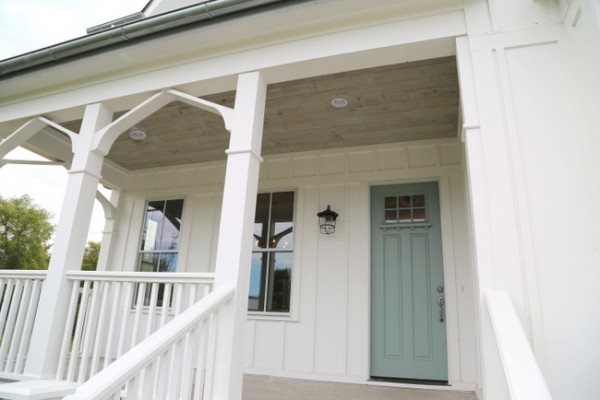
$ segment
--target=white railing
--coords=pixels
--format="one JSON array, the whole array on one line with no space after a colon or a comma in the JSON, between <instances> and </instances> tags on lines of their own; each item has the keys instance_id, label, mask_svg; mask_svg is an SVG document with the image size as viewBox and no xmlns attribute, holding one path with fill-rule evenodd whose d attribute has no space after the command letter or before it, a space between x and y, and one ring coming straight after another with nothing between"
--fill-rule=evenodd
<instances>
[{"instance_id":1,"label":"white railing","mask_svg":"<svg viewBox=\"0 0 600 400\"><path fill-rule=\"evenodd\" d=\"M71 271L66 274L72 283L71 298L56 376L58 380L82 383L101 371L136 345L148 337L205 296L211 291L214 274L188 273L95 272Z\"/></svg>"},{"instance_id":2,"label":"white railing","mask_svg":"<svg viewBox=\"0 0 600 400\"><path fill-rule=\"evenodd\" d=\"M26 271L0 270L0 376L7 378L22 374L30 344L32 327L34 322L42 286L46 276L46 271Z\"/></svg>"},{"instance_id":3,"label":"white railing","mask_svg":"<svg viewBox=\"0 0 600 400\"><path fill-rule=\"evenodd\" d=\"M497 348L502 365L502 393L495 393L508 400L551 400L552 398L517 314L507 293L502 291L488 290L485 295L486 303L495 337Z\"/></svg>"},{"instance_id":4,"label":"white railing","mask_svg":"<svg viewBox=\"0 0 600 400\"><path fill-rule=\"evenodd\" d=\"M119 399L168 400L182 399L189 400L202 400L211 399L215 352L220 307L232 299L235 291L234 287L220 287L209 294L200 301L171 321L158 331L133 348L79 387L73 395L67 396L63 400L115 400Z\"/></svg>"}]
</instances>

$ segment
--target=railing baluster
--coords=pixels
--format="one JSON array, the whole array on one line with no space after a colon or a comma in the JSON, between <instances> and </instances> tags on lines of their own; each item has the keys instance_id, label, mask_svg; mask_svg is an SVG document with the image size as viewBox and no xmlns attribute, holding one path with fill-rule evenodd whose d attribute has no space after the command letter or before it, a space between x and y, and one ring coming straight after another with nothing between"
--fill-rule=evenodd
<instances>
[{"instance_id":1,"label":"railing baluster","mask_svg":"<svg viewBox=\"0 0 600 400\"><path fill-rule=\"evenodd\" d=\"M71 298L69 304L68 314L67 315L66 328L64 333L56 376L60 379L66 379L65 372L66 374L65 368L68 357L70 362L69 353L72 334L73 332L72 327L75 321L77 311L77 307L80 289L80 280L76 280L72 282Z\"/></svg>"},{"instance_id":2,"label":"railing baluster","mask_svg":"<svg viewBox=\"0 0 600 400\"><path fill-rule=\"evenodd\" d=\"M96 333L96 339L94 342L93 354L92 355L90 367L90 372L89 376L93 376L97 372L100 359L101 346L105 339L104 333L106 322L108 316L106 312L108 299L108 293L110 289L110 282L98 282L101 283L99 290L101 290L101 297L99 315L97 319L98 323Z\"/></svg>"},{"instance_id":3,"label":"railing baluster","mask_svg":"<svg viewBox=\"0 0 600 400\"><path fill-rule=\"evenodd\" d=\"M103 282L94 281L90 281L91 301L85 317L85 327L83 337L83 342L79 372L77 382L82 383L86 378L91 355L96 341L101 339L101 335L97 335L97 328L99 305L98 303Z\"/></svg>"},{"instance_id":4,"label":"railing baluster","mask_svg":"<svg viewBox=\"0 0 600 400\"><path fill-rule=\"evenodd\" d=\"M79 354L83 332L83 326L87 310L90 287L90 281L84 281L84 285L79 304L79 311L78 309L75 331L71 352L67 374L67 381L74 382L76 372L78 364Z\"/></svg>"},{"instance_id":5,"label":"railing baluster","mask_svg":"<svg viewBox=\"0 0 600 400\"><path fill-rule=\"evenodd\" d=\"M173 286L175 286L175 304L173 308L173 313L175 317L181 313L183 292L183 285L178 283L177 283Z\"/></svg>"},{"instance_id":6,"label":"railing baluster","mask_svg":"<svg viewBox=\"0 0 600 400\"><path fill-rule=\"evenodd\" d=\"M6 358L12 342L14 329L15 327L17 316L21 301L21 296L23 289L23 284L22 280L18 280L15 285L11 300L10 310L8 314L6 325L2 337L2 343L0 346L0 360L3 360L5 364L3 370L7 372L8 363Z\"/></svg>"},{"instance_id":7,"label":"railing baluster","mask_svg":"<svg viewBox=\"0 0 600 400\"><path fill-rule=\"evenodd\" d=\"M22 281L23 290L19 298L20 303L18 309L15 324L8 354L6 359L5 370L7 372L13 372L13 367L15 363L15 359L19 344L23 335L23 331L26 315L26 310L28 307L31 297L31 289L32 283L30 279Z\"/></svg>"},{"instance_id":8,"label":"railing baluster","mask_svg":"<svg viewBox=\"0 0 600 400\"><path fill-rule=\"evenodd\" d=\"M104 356L103 369L112 361L112 357L111 352L116 331L118 308L119 305L122 300L120 296L123 286L122 282L111 282L110 287L112 290L112 296L110 297L112 302L111 312L109 318L110 323L107 335L107 341Z\"/></svg>"},{"instance_id":9,"label":"railing baluster","mask_svg":"<svg viewBox=\"0 0 600 400\"><path fill-rule=\"evenodd\" d=\"M180 364L176 361L181 358L182 350L182 341L180 338L173 346L173 352L171 353L169 374L168 383L168 398L173 399L178 399L178 389L180 386Z\"/></svg>"},{"instance_id":10,"label":"railing baluster","mask_svg":"<svg viewBox=\"0 0 600 400\"><path fill-rule=\"evenodd\" d=\"M203 397L205 377L205 372L207 355L208 339L209 336L208 331L209 324L205 319L198 328L198 339L197 337L198 349L196 352L196 356L194 386L193 400L201 400Z\"/></svg>"},{"instance_id":11,"label":"railing baluster","mask_svg":"<svg viewBox=\"0 0 600 400\"><path fill-rule=\"evenodd\" d=\"M125 294L123 299L122 314L120 333L119 340L118 349L116 357L119 357L123 354L128 326L129 318L129 314L131 306L130 300L133 292L133 288L134 284L130 282L125 282Z\"/></svg>"},{"instance_id":12,"label":"railing baluster","mask_svg":"<svg viewBox=\"0 0 600 400\"><path fill-rule=\"evenodd\" d=\"M208 399L212 398L212 385L213 381L215 360L216 356L215 351L218 338L217 333L219 322L219 310L217 310L212 314L211 314L208 320L207 360L205 366L205 374L204 397Z\"/></svg>"},{"instance_id":13,"label":"railing baluster","mask_svg":"<svg viewBox=\"0 0 600 400\"><path fill-rule=\"evenodd\" d=\"M29 346L34 322L40 295L42 285L40 279L34 279L32 287L31 299L30 299L24 324L24 328L17 354L17 359L14 371L15 374L23 374L24 364Z\"/></svg>"},{"instance_id":14,"label":"railing baluster","mask_svg":"<svg viewBox=\"0 0 600 400\"><path fill-rule=\"evenodd\" d=\"M181 383L181 398L187 399L191 399L192 393L194 366L194 359L197 355L196 340L196 329L193 329L184 336L184 344L183 359L181 363L181 376L182 374Z\"/></svg>"},{"instance_id":15,"label":"railing baluster","mask_svg":"<svg viewBox=\"0 0 600 400\"><path fill-rule=\"evenodd\" d=\"M138 340L138 334L140 327L140 323L142 312L144 307L145 293L147 284L143 282L138 285L137 291L138 290L137 298L135 308L134 325L133 325L131 341L129 348L131 348L137 344Z\"/></svg>"},{"instance_id":16,"label":"railing baluster","mask_svg":"<svg viewBox=\"0 0 600 400\"><path fill-rule=\"evenodd\" d=\"M8 313L10 308L11 300L14 284L14 279L7 279L5 284L4 289L2 301L2 305L0 309L0 336L2 336L4 332L6 324L7 318Z\"/></svg>"}]
</instances>

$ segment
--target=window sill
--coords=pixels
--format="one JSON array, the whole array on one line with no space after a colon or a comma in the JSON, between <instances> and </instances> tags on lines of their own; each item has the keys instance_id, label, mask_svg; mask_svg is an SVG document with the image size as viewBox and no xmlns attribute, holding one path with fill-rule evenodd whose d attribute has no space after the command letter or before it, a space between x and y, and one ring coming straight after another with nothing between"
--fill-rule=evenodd
<instances>
[{"instance_id":1,"label":"window sill","mask_svg":"<svg viewBox=\"0 0 600 400\"><path fill-rule=\"evenodd\" d=\"M259 320L276 321L280 321L297 322L299 318L292 316L292 313L278 313L270 312L272 313L264 312L250 312L250 310L247 314L247 320Z\"/></svg>"}]
</instances>

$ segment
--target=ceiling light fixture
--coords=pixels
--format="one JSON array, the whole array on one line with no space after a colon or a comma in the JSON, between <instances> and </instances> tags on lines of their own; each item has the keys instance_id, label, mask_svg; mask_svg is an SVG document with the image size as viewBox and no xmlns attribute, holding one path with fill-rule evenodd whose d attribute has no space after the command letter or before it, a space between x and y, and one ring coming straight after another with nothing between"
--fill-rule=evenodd
<instances>
[{"instance_id":1,"label":"ceiling light fixture","mask_svg":"<svg viewBox=\"0 0 600 400\"><path fill-rule=\"evenodd\" d=\"M146 139L147 137L147 135L143 130L138 129L130 131L129 136L132 140L137 141L142 141Z\"/></svg>"},{"instance_id":2,"label":"ceiling light fixture","mask_svg":"<svg viewBox=\"0 0 600 400\"><path fill-rule=\"evenodd\" d=\"M343 108L348 106L349 102L346 98L342 97L334 97L330 102L331 105L336 108Z\"/></svg>"}]
</instances>

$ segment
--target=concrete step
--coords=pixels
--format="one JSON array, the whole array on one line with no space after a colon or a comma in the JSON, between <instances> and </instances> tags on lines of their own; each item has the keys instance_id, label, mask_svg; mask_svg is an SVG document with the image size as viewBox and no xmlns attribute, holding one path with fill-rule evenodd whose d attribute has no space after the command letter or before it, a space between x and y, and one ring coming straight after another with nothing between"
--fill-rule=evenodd
<instances>
[{"instance_id":1,"label":"concrete step","mask_svg":"<svg viewBox=\"0 0 600 400\"><path fill-rule=\"evenodd\" d=\"M250 375L245 375L244 382L243 400L478 400L473 392L433 389L413 389L362 384L353 384L324 382Z\"/></svg>"}]
</instances>

